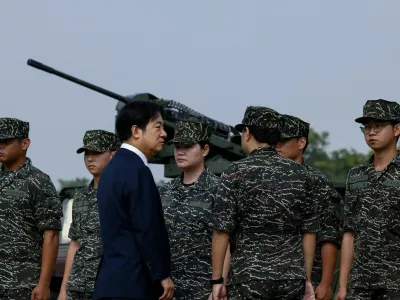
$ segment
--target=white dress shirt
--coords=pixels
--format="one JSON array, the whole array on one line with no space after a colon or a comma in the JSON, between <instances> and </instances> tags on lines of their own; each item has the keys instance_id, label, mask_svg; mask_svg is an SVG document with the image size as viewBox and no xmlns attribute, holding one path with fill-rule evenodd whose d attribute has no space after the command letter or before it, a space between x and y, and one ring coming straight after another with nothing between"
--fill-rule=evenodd
<instances>
[{"instance_id":1,"label":"white dress shirt","mask_svg":"<svg viewBox=\"0 0 400 300\"><path fill-rule=\"evenodd\" d=\"M148 166L148 162L146 156L137 148L131 145L126 143L122 143L121 148L124 148L129 150L137 154L142 160L146 166Z\"/></svg>"}]
</instances>

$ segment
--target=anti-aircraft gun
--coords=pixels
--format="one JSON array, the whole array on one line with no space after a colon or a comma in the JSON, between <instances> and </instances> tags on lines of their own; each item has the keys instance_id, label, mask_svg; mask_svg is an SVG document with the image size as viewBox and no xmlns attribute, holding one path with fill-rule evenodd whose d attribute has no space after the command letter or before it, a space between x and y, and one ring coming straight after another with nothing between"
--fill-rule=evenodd
<instances>
[{"instance_id":1,"label":"anti-aircraft gun","mask_svg":"<svg viewBox=\"0 0 400 300\"><path fill-rule=\"evenodd\" d=\"M119 101L116 106L117 113L129 102L139 100L154 101L162 106L164 110L164 128L167 133L167 142L173 138L174 133L175 123L180 120L186 120L193 117L199 119L200 121L209 125L213 128L213 134L211 140L210 152L206 160L206 164L210 171L219 176L230 162L238 160L245 156L240 144L240 133L234 127L215 120L204 115L176 101L159 98L149 93L143 93L126 96L122 96L57 70L32 59L27 60L28 65L38 69L60 77L115 99ZM151 164L164 164L164 177L171 178L176 177L181 173L175 162L173 152L173 145L169 145L165 144L163 150L149 161Z\"/></svg>"}]
</instances>

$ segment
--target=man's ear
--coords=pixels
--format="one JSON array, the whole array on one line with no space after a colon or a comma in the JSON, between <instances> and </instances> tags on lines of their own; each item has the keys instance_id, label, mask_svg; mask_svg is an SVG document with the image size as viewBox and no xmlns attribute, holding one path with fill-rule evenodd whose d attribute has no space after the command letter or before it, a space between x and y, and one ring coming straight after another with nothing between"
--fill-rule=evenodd
<instances>
[{"instance_id":1,"label":"man's ear","mask_svg":"<svg viewBox=\"0 0 400 300\"><path fill-rule=\"evenodd\" d=\"M22 150L27 151L30 145L31 141L29 138L24 138L26 139L23 139L21 143L22 147Z\"/></svg>"},{"instance_id":2,"label":"man's ear","mask_svg":"<svg viewBox=\"0 0 400 300\"><path fill-rule=\"evenodd\" d=\"M399 123L395 125L394 128L394 134L396 137L400 135L400 123Z\"/></svg>"},{"instance_id":3,"label":"man's ear","mask_svg":"<svg viewBox=\"0 0 400 300\"><path fill-rule=\"evenodd\" d=\"M302 137L298 139L298 144L299 150L303 150L305 147L307 143L307 141L305 137Z\"/></svg>"},{"instance_id":4,"label":"man's ear","mask_svg":"<svg viewBox=\"0 0 400 300\"><path fill-rule=\"evenodd\" d=\"M251 134L248 127L245 127L243 132L242 135L244 135L244 138L247 143L250 139L251 135Z\"/></svg>"},{"instance_id":5,"label":"man's ear","mask_svg":"<svg viewBox=\"0 0 400 300\"><path fill-rule=\"evenodd\" d=\"M206 157L208 155L210 148L208 144L205 144L203 150L203 157Z\"/></svg>"},{"instance_id":6,"label":"man's ear","mask_svg":"<svg viewBox=\"0 0 400 300\"><path fill-rule=\"evenodd\" d=\"M131 128L131 133L133 138L135 139L139 139L142 135L143 132L142 129L137 126L138 125L133 125Z\"/></svg>"}]
</instances>

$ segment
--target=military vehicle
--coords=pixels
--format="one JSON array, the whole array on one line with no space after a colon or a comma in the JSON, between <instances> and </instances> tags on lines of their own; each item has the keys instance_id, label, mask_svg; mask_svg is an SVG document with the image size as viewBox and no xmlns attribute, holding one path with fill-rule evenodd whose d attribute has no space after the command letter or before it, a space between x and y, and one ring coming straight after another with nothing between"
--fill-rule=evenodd
<instances>
[{"instance_id":1,"label":"military vehicle","mask_svg":"<svg viewBox=\"0 0 400 300\"><path fill-rule=\"evenodd\" d=\"M211 140L210 152L205 163L210 170L216 175L220 175L227 166L232 162L246 157L241 147L241 133L237 131L234 127L223 123L208 117L176 101L159 98L149 93L143 93L126 96L122 96L62 72L32 59L28 59L27 64L32 67L60 77L115 99L118 100L116 107L117 112L121 110L123 106L132 101L144 100L149 101L154 101L163 107L165 113L164 118L164 128L167 133L167 142L173 138L175 123L180 120L187 120L194 117L205 123L210 125L213 129ZM63 229L60 235L60 243L57 261L51 283L52 299L56 299L61 284L64 271L64 265L69 244L68 232L71 219L71 212L74 194L82 187L63 188L60 192L60 198L63 203L64 212L63 223ZM149 161L151 163L164 165L164 177L169 178L174 178L180 175L180 171L175 162L173 151L173 146L166 143L162 151ZM336 189L344 198L344 184L335 184ZM337 286L337 277L334 281L333 289L336 290Z\"/></svg>"}]
</instances>

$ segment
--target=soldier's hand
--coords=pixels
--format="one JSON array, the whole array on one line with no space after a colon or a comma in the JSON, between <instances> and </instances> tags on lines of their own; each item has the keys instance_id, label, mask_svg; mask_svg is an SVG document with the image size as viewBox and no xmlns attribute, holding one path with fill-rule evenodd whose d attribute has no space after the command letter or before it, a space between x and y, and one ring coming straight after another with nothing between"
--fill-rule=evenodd
<instances>
[{"instance_id":1,"label":"soldier's hand","mask_svg":"<svg viewBox=\"0 0 400 300\"><path fill-rule=\"evenodd\" d=\"M50 289L48 285L42 284L39 282L37 286L33 289L31 296L31 300L49 300L50 298Z\"/></svg>"},{"instance_id":2,"label":"soldier's hand","mask_svg":"<svg viewBox=\"0 0 400 300\"><path fill-rule=\"evenodd\" d=\"M347 288L342 288L340 287L337 294L335 298L335 300L345 300L347 295Z\"/></svg>"},{"instance_id":3,"label":"soldier's hand","mask_svg":"<svg viewBox=\"0 0 400 300\"><path fill-rule=\"evenodd\" d=\"M161 300L169 300L173 298L174 292L175 287L173 282L171 278L169 277L167 278L160 281L162 282L160 282L163 288L163 295L158 299Z\"/></svg>"},{"instance_id":4,"label":"soldier's hand","mask_svg":"<svg viewBox=\"0 0 400 300\"><path fill-rule=\"evenodd\" d=\"M329 285L321 283L321 284L318 285L315 291L315 298L318 300L331 300L332 298L333 290L332 292L332 287Z\"/></svg>"},{"instance_id":5,"label":"soldier's hand","mask_svg":"<svg viewBox=\"0 0 400 300\"><path fill-rule=\"evenodd\" d=\"M61 288L57 299L58 300L67 300L67 294L66 290L62 288L62 290Z\"/></svg>"},{"instance_id":6,"label":"soldier's hand","mask_svg":"<svg viewBox=\"0 0 400 300\"><path fill-rule=\"evenodd\" d=\"M215 284L213 285L212 294L212 300L227 300L227 292L225 284Z\"/></svg>"},{"instance_id":7,"label":"soldier's hand","mask_svg":"<svg viewBox=\"0 0 400 300\"><path fill-rule=\"evenodd\" d=\"M305 289L305 293L304 300L315 300L315 296L314 291L312 284L312 283L307 281L306 284Z\"/></svg>"}]
</instances>

